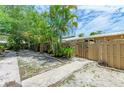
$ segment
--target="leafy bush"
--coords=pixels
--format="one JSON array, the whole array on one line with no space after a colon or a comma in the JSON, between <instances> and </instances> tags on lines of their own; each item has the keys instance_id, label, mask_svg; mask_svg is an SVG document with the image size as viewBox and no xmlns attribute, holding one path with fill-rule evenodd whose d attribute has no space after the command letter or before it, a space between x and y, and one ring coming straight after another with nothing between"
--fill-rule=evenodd
<instances>
[{"instance_id":1,"label":"leafy bush","mask_svg":"<svg viewBox=\"0 0 124 93\"><path fill-rule=\"evenodd\" d=\"M5 49L6 48L2 45L0 45L0 50L4 51Z\"/></svg>"},{"instance_id":2,"label":"leafy bush","mask_svg":"<svg viewBox=\"0 0 124 93\"><path fill-rule=\"evenodd\" d=\"M13 34L8 37L8 47L9 49L13 49L13 50L17 51L22 48L23 42L23 38L21 36L21 32L19 36L18 34L20 33L17 34Z\"/></svg>"},{"instance_id":3,"label":"leafy bush","mask_svg":"<svg viewBox=\"0 0 124 93\"><path fill-rule=\"evenodd\" d=\"M74 50L73 48L62 48L62 52L63 56L65 56L67 58L71 58L73 56Z\"/></svg>"},{"instance_id":4,"label":"leafy bush","mask_svg":"<svg viewBox=\"0 0 124 93\"><path fill-rule=\"evenodd\" d=\"M74 50L73 48L64 48L59 45L60 44L55 44L57 45L54 45L54 52L53 53L55 57L62 57L71 58L73 56Z\"/></svg>"}]
</instances>

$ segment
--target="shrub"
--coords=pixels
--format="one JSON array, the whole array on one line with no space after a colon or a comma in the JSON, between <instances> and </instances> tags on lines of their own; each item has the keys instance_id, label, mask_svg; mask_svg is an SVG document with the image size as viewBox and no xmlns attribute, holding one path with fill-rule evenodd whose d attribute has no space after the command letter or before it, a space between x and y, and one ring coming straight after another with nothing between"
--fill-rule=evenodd
<instances>
[{"instance_id":1,"label":"shrub","mask_svg":"<svg viewBox=\"0 0 124 93\"><path fill-rule=\"evenodd\" d=\"M68 47L70 46L66 47L63 46L59 43L55 43L53 49L54 47L53 52L54 56L57 57L62 57L71 58L73 56L74 50L75 49Z\"/></svg>"},{"instance_id":2,"label":"shrub","mask_svg":"<svg viewBox=\"0 0 124 93\"><path fill-rule=\"evenodd\" d=\"M62 55L61 47L60 43L57 42L53 44L53 53L55 57L61 57Z\"/></svg>"},{"instance_id":3,"label":"shrub","mask_svg":"<svg viewBox=\"0 0 124 93\"><path fill-rule=\"evenodd\" d=\"M16 51L17 51L22 48L23 42L21 41L23 41L22 37L21 37L18 35L10 35L8 38L8 43L7 47L10 49L12 49Z\"/></svg>"},{"instance_id":4,"label":"shrub","mask_svg":"<svg viewBox=\"0 0 124 93\"><path fill-rule=\"evenodd\" d=\"M55 53L53 53L55 57L62 57L63 55L62 49L60 48L57 49L53 52Z\"/></svg>"},{"instance_id":5,"label":"shrub","mask_svg":"<svg viewBox=\"0 0 124 93\"><path fill-rule=\"evenodd\" d=\"M73 48L60 48L59 50L58 48L54 54L55 57L62 57L71 58L73 56L73 52L74 52Z\"/></svg>"},{"instance_id":6,"label":"shrub","mask_svg":"<svg viewBox=\"0 0 124 93\"><path fill-rule=\"evenodd\" d=\"M71 58L73 56L74 50L73 48L62 48L62 52L63 56L67 58Z\"/></svg>"},{"instance_id":7,"label":"shrub","mask_svg":"<svg viewBox=\"0 0 124 93\"><path fill-rule=\"evenodd\" d=\"M0 50L4 51L5 49L6 48L2 45L0 45Z\"/></svg>"}]
</instances>

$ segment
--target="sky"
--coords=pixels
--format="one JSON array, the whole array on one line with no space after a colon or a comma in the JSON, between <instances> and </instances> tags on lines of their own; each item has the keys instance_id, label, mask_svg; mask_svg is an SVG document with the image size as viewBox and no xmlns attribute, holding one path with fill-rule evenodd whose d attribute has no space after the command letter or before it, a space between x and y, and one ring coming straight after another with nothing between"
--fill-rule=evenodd
<instances>
[{"instance_id":1,"label":"sky","mask_svg":"<svg viewBox=\"0 0 124 93\"><path fill-rule=\"evenodd\" d=\"M124 31L124 6L88 6L82 5L84 6L77 6L76 15L77 13L78 19L78 26L75 30L77 37L80 33L84 33L85 36L87 36L92 32L99 31L99 30L103 32L103 33L107 33L118 32ZM44 11L48 9L48 6L43 6L41 7L42 11Z\"/></svg>"},{"instance_id":2,"label":"sky","mask_svg":"<svg viewBox=\"0 0 124 93\"><path fill-rule=\"evenodd\" d=\"M78 16L78 29L77 27L76 32L77 36L79 33L83 33L87 36L88 35L92 32L97 31L103 31L103 33L108 33L117 32L124 31L124 6L78 6L77 14Z\"/></svg>"}]
</instances>

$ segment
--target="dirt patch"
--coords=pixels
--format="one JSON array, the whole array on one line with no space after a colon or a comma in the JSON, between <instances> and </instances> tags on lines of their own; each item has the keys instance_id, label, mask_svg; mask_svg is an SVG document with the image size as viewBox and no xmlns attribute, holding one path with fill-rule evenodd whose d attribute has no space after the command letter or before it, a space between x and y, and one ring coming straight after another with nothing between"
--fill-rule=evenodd
<instances>
[{"instance_id":1,"label":"dirt patch","mask_svg":"<svg viewBox=\"0 0 124 93\"><path fill-rule=\"evenodd\" d=\"M62 66L66 64L70 63L70 62L66 60L67 61L63 60L65 61L59 61L53 58L47 57L44 55L37 52L30 51L26 50L22 51L21 51L17 53L18 55L18 62L20 73L21 80L24 80L31 77L42 73L55 68Z\"/></svg>"},{"instance_id":2,"label":"dirt patch","mask_svg":"<svg viewBox=\"0 0 124 93\"><path fill-rule=\"evenodd\" d=\"M40 71L41 70L40 67L35 64L33 65L34 64L30 64L22 60L18 60L19 69L21 80L23 80L33 76L34 74L35 76L37 72L37 75Z\"/></svg>"},{"instance_id":3,"label":"dirt patch","mask_svg":"<svg viewBox=\"0 0 124 93\"><path fill-rule=\"evenodd\" d=\"M113 70L98 66L99 65L95 62L91 63L90 63L84 66L83 68L76 72L71 75L73 76L71 76L62 82L55 86L64 87L123 87L124 85L124 72L117 71ZM73 78L70 78L71 77Z\"/></svg>"}]
</instances>

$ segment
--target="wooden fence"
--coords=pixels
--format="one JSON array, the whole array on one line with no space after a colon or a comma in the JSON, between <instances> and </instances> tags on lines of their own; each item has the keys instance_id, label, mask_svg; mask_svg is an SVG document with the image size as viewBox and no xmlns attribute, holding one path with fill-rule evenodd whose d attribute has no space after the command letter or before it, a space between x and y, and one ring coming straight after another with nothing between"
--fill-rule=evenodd
<instances>
[{"instance_id":1,"label":"wooden fence","mask_svg":"<svg viewBox=\"0 0 124 93\"><path fill-rule=\"evenodd\" d=\"M86 58L97 61L101 61L105 62L108 66L120 69L124 69L124 40L113 40L115 41L102 42L100 43L88 44L88 47L84 47L84 46L85 45L81 44L76 45L76 55L79 57Z\"/></svg>"},{"instance_id":2,"label":"wooden fence","mask_svg":"<svg viewBox=\"0 0 124 93\"><path fill-rule=\"evenodd\" d=\"M98 50L99 48L99 44L95 43L96 44L89 44L88 47L88 59L94 60L98 61L96 60L99 60L99 54Z\"/></svg>"},{"instance_id":3,"label":"wooden fence","mask_svg":"<svg viewBox=\"0 0 124 93\"><path fill-rule=\"evenodd\" d=\"M77 45L76 43L75 52L75 56L81 57L84 58L88 58L88 47L86 43L78 43Z\"/></svg>"}]
</instances>

